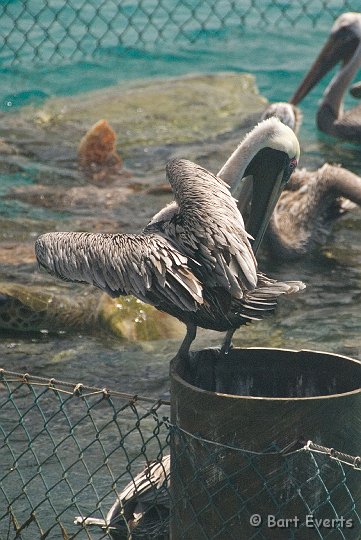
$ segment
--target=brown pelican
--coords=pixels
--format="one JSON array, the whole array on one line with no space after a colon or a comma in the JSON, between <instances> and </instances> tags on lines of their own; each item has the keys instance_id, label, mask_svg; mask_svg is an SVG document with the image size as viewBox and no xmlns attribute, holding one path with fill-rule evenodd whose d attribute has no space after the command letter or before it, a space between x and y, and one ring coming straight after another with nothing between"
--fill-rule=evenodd
<instances>
[{"instance_id":1,"label":"brown pelican","mask_svg":"<svg viewBox=\"0 0 361 540\"><path fill-rule=\"evenodd\" d=\"M274 210L267 232L266 243L273 256L281 261L299 258L309 253L316 247L325 242L331 226L334 221L357 204L361 206L361 178L343 167L327 164L315 171L308 171L304 168L295 170L287 188L282 194Z\"/></svg>"},{"instance_id":2,"label":"brown pelican","mask_svg":"<svg viewBox=\"0 0 361 540\"><path fill-rule=\"evenodd\" d=\"M83 526L99 526L115 540L128 539L130 534L132 539L141 538L156 538L160 540L168 537L170 500L169 496L170 480L170 455L166 455L160 460L150 462L122 491L108 513L105 520L97 518L86 518L79 516L75 518L74 523Z\"/></svg>"},{"instance_id":3,"label":"brown pelican","mask_svg":"<svg viewBox=\"0 0 361 540\"><path fill-rule=\"evenodd\" d=\"M277 203L269 224L266 234L266 244L273 257L282 261L302 257L324 242L334 220L361 203L361 178L341 166L326 164L316 171L309 171L303 168L295 170L280 197ZM288 103L276 102L269 106L262 115L269 117L275 116L294 130L296 126L293 113L294 106ZM240 200L245 207L246 197L250 198L250 193L240 193ZM227 182L233 184L238 178L226 177Z\"/></svg>"},{"instance_id":4,"label":"brown pelican","mask_svg":"<svg viewBox=\"0 0 361 540\"><path fill-rule=\"evenodd\" d=\"M361 105L344 112L343 108L343 95L361 66L361 13L350 12L342 15L336 20L332 28L329 38L309 71L294 94L290 101L293 105L297 105L308 93L338 62L342 62L342 67L327 87L323 95L317 115L317 124L320 130L334 136L351 140L361 140Z\"/></svg>"},{"instance_id":5,"label":"brown pelican","mask_svg":"<svg viewBox=\"0 0 361 540\"><path fill-rule=\"evenodd\" d=\"M276 102L268 105L261 115L261 120L267 119L271 117L276 117L280 119L283 123L289 127L297 134L302 123L302 113L298 107L287 102Z\"/></svg>"},{"instance_id":6,"label":"brown pelican","mask_svg":"<svg viewBox=\"0 0 361 540\"><path fill-rule=\"evenodd\" d=\"M187 334L178 353L187 356L198 326L219 331L228 331L223 351L227 350L235 329L249 321L258 319L275 308L277 297L281 294L295 292L305 287L301 282L279 283L258 272L255 256L280 193L297 163L300 147L294 133L277 119L272 118L259 124L240 144L227 164L229 169L236 167L239 183L245 177L253 179L253 193L248 230L254 236L253 250L240 213L227 185L220 179L199 166L187 160L175 159L167 163L166 172L176 200L156 214L141 234L48 233L37 238L35 249L38 263L50 273L66 280L86 282L97 286L112 296L132 295L176 317L187 325Z\"/></svg>"}]
</instances>

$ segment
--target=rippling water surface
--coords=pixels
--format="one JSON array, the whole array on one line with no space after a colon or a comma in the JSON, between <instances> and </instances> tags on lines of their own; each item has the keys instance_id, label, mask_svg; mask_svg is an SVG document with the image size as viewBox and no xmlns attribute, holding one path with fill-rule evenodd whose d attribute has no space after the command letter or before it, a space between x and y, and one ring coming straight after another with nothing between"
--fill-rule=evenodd
<instances>
[{"instance_id":1,"label":"rippling water surface","mask_svg":"<svg viewBox=\"0 0 361 540\"><path fill-rule=\"evenodd\" d=\"M26 68L20 66L14 71L4 70L0 85L0 96L3 113L7 119L24 104L41 105L47 96L76 94L130 79L174 76L191 72L229 71L254 73L260 93L270 100L285 100L290 97L324 40L330 25L328 19L312 29L301 24L291 29L261 31L249 27L242 35L231 35L235 28L229 28L230 37L224 54L221 34L207 35L191 48L147 53L134 49L130 51L117 47L99 50L94 62L80 62L60 67ZM308 287L303 293L282 300L275 315L257 324L242 328L235 335L234 344L238 346L266 346L292 348L308 348L341 353L361 360L361 210L357 209L337 222L326 246L315 255L293 264L276 264L263 253L260 262L261 269L280 279L302 279ZM52 333L48 327L44 332L21 333L3 329L0 342L1 366L5 369L117 389L156 397L169 397L168 369L170 360L178 349L182 334L171 339L127 341L102 332L63 331ZM47 169L40 170L38 162L31 166L32 153L28 151L27 166L17 171L15 152L12 165L0 166L0 217L1 281L43 287L55 287L57 291L70 297L75 291L81 294L84 289L58 283L37 271L32 254L32 244L37 235L48 230L77 227L76 217L65 208L41 206L4 197L15 186L28 186L38 182L52 184ZM317 102L325 85L326 81L305 100L303 107L304 123L299 136L302 152L301 165L319 167L325 160L340 163L361 175L361 154L359 146L334 140L316 131L314 123ZM222 335L200 329L194 348L219 345ZM94 208L79 209L79 222L94 219ZM166 146L156 159L154 170L162 170L168 151ZM149 202L156 211L167 199L154 197ZM64 190L72 185L72 178L62 174ZM135 164L131 160L125 165L141 168L142 162ZM108 226L111 230L116 221L110 220ZM132 227L131 221L125 225L129 231ZM217 166L223 164L218 157ZM353 103L347 97L347 105ZM14 246L21 243L17 251Z\"/></svg>"},{"instance_id":2,"label":"rippling water surface","mask_svg":"<svg viewBox=\"0 0 361 540\"><path fill-rule=\"evenodd\" d=\"M326 37L330 24L329 15L319 20L315 29L310 28L308 22L300 22L293 27L272 28L262 31L249 24L240 36L230 23L225 54L222 40L228 29L211 35L205 32L191 48L173 48L168 54L164 49L147 53L134 49L129 51L116 47L100 49L93 63L81 62L58 67L49 65L41 68L20 65L13 70L7 69L0 84L0 94L6 117L24 103L43 102L44 96L75 94L129 79L159 76L171 76L193 72L225 71L248 72L254 74L260 93L270 100L283 100L290 97ZM335 224L329 243L316 258L299 262L295 265L277 266L265 257L261 267L277 277L304 279L308 286L304 293L283 302L275 317L252 327L238 331L235 343L303 347L313 347L359 355L358 337L361 315L358 305L360 290L359 264L361 255L359 237L361 213L357 210ZM28 337L15 334L5 336L1 343L4 365L19 370L31 368L34 372L45 374L61 371L70 378L88 376L93 384L99 376L106 381L110 373L125 371L120 387L132 385L134 364L139 363L138 369L144 370L144 354L151 363L150 349L158 358L160 349L165 362L156 362L162 384L151 389L162 393L167 387L166 377L169 359L177 348L179 340L162 343L154 342L127 345L107 338L72 335L53 336L45 335ZM299 137L302 149L301 165L318 166L326 160L340 163L358 173L361 168L361 154L358 146L334 140L316 131L314 121L317 101L327 81L324 81L303 103L304 123ZM38 233L56 228L68 218L66 208L61 212L13 200L1 199L2 240L20 239L33 240ZM10 187L32 184L40 181L51 183L51 179L46 170L40 173L36 162L32 171L31 166L21 172L12 172L7 165L1 176L0 193L5 196ZM29 276L36 268L30 264L10 266L5 262L2 273L4 279L33 280ZM89 357L85 369L81 350L107 350L105 355L97 353L93 362ZM200 338L215 344L219 342L219 336L200 331ZM166 149L155 167L161 170L167 155ZM72 179L63 175L64 186L70 186ZM104 371L100 366L103 357L109 358ZM59 349L65 351L59 363ZM42 279L37 276L35 282L40 284ZM353 102L347 97L347 105ZM121 359L116 355L121 350Z\"/></svg>"}]
</instances>

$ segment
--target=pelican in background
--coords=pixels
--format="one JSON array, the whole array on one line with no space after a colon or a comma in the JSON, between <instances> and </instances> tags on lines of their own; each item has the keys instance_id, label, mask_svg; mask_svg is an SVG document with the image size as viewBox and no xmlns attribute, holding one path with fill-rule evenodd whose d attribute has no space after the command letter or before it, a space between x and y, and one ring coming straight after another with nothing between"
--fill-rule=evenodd
<instances>
[{"instance_id":1,"label":"pelican in background","mask_svg":"<svg viewBox=\"0 0 361 540\"><path fill-rule=\"evenodd\" d=\"M273 212L266 234L265 243L273 258L280 261L291 260L303 257L325 242L330 230L332 223L346 212L361 204L361 178L350 171L340 166L325 163L322 167L315 171L309 171L304 168L295 170L280 197ZM283 101L270 104L263 113L263 117L275 116L292 129L299 127L300 116L294 115L294 106ZM247 228L247 206L250 200L250 194L243 186L243 191L239 193ZM237 177L224 176L221 169L219 175L231 185L235 183L234 191L238 190Z\"/></svg>"},{"instance_id":2,"label":"pelican in background","mask_svg":"<svg viewBox=\"0 0 361 540\"><path fill-rule=\"evenodd\" d=\"M293 173L288 187L282 194L276 206L270 221L265 242L273 257L281 261L298 259L310 253L325 242L334 221L348 211L361 204L361 178L350 171L340 166L325 163L322 167L315 171L308 171L304 168L298 169Z\"/></svg>"},{"instance_id":3,"label":"pelican in background","mask_svg":"<svg viewBox=\"0 0 361 540\"><path fill-rule=\"evenodd\" d=\"M100 527L115 540L128 539L130 534L132 538L155 538L162 539L168 538L169 532L169 517L170 499L169 495L170 481L170 455L166 455L160 460L151 461L122 491L108 513L105 520L91 517L87 518L79 516L75 518L74 523L83 527L94 526Z\"/></svg>"},{"instance_id":4,"label":"pelican in background","mask_svg":"<svg viewBox=\"0 0 361 540\"><path fill-rule=\"evenodd\" d=\"M175 201L156 214L141 234L100 234L69 232L46 233L37 239L35 247L38 264L50 273L65 280L85 282L95 285L112 296L132 295L176 317L187 325L187 333L178 354L187 357L198 326L219 331L228 331L222 350L227 353L234 331L241 325L253 320L260 320L266 313L274 310L279 295L295 292L305 287L300 281L278 282L258 272L255 256L278 198L296 165L299 157L299 146L295 134L277 119L272 118L261 123L250 132L235 151L229 167L235 166L240 184L244 177L253 182L253 190L248 231L254 236L253 249L241 215L227 185L219 178L189 160L175 159L167 163L166 174L174 193Z\"/></svg>"},{"instance_id":5,"label":"pelican in background","mask_svg":"<svg viewBox=\"0 0 361 540\"><path fill-rule=\"evenodd\" d=\"M309 92L337 63L342 62L342 66L325 90L317 114L317 124L319 129L333 136L351 140L361 141L361 105L344 112L343 108L343 95L361 66L361 13L349 12L341 15L334 23L329 38L311 68L290 100L290 104L297 105Z\"/></svg>"},{"instance_id":6,"label":"pelican in background","mask_svg":"<svg viewBox=\"0 0 361 540\"><path fill-rule=\"evenodd\" d=\"M261 116L261 121L273 117L278 117L282 122L293 130L295 134L298 134L302 121L303 117L302 113L298 107L287 102L277 102L273 103L270 103L263 112Z\"/></svg>"},{"instance_id":7,"label":"pelican in background","mask_svg":"<svg viewBox=\"0 0 361 540\"><path fill-rule=\"evenodd\" d=\"M354 98L359 99L361 98L361 82L355 82L350 88L349 92Z\"/></svg>"}]
</instances>

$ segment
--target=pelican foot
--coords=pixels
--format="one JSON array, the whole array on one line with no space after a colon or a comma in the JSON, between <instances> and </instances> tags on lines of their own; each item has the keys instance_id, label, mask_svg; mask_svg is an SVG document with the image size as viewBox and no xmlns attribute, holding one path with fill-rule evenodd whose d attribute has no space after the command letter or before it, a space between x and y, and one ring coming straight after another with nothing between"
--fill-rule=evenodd
<instances>
[{"instance_id":1,"label":"pelican foot","mask_svg":"<svg viewBox=\"0 0 361 540\"><path fill-rule=\"evenodd\" d=\"M225 356L226 355L230 354L228 353L233 349L233 345L232 343L226 344L224 342L220 350L220 354Z\"/></svg>"},{"instance_id":2,"label":"pelican foot","mask_svg":"<svg viewBox=\"0 0 361 540\"><path fill-rule=\"evenodd\" d=\"M233 347L232 341L233 335L236 329L231 329L227 331L226 335L220 350L221 355L227 355Z\"/></svg>"},{"instance_id":3,"label":"pelican foot","mask_svg":"<svg viewBox=\"0 0 361 540\"><path fill-rule=\"evenodd\" d=\"M189 361L190 351L190 347L196 336L196 330L197 330L196 326L191 323L187 325L187 332L185 337L177 353L177 356L181 358L182 360L186 360Z\"/></svg>"}]
</instances>

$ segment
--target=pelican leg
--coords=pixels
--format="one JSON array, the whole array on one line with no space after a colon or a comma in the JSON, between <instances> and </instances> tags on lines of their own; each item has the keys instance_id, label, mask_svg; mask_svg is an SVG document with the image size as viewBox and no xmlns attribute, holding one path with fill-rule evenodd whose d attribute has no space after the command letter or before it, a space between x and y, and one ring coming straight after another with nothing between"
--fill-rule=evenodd
<instances>
[{"instance_id":1,"label":"pelican leg","mask_svg":"<svg viewBox=\"0 0 361 540\"><path fill-rule=\"evenodd\" d=\"M177 354L178 355L184 358L189 358L189 353L190 347L196 336L197 328L195 325L190 323L191 324L187 324L187 332L185 337L183 341Z\"/></svg>"},{"instance_id":2,"label":"pelican leg","mask_svg":"<svg viewBox=\"0 0 361 540\"><path fill-rule=\"evenodd\" d=\"M232 341L233 335L236 330L236 328L233 328L227 331L227 332L221 348L221 354L225 355L229 353L229 351L232 347Z\"/></svg>"}]
</instances>

